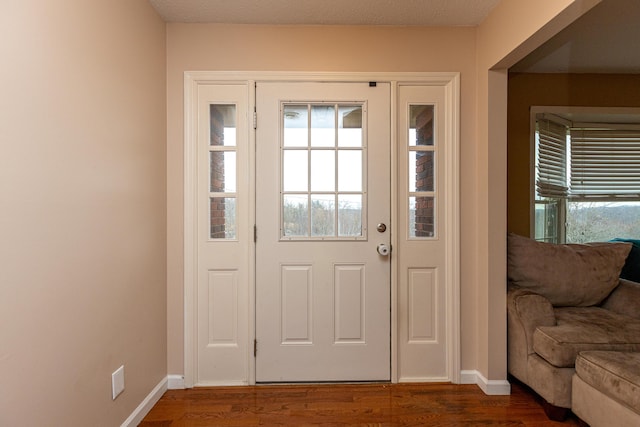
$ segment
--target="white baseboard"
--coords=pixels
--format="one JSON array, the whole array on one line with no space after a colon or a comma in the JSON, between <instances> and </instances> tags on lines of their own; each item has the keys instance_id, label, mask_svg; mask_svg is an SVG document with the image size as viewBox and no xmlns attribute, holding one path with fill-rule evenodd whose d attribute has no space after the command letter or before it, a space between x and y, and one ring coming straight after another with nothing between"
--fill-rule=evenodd
<instances>
[{"instance_id":1,"label":"white baseboard","mask_svg":"<svg viewBox=\"0 0 640 427\"><path fill-rule=\"evenodd\" d=\"M171 390L181 389L185 389L185 382L184 377L185 376L181 375L171 374L173 375L168 375L168 389Z\"/></svg>"},{"instance_id":2,"label":"white baseboard","mask_svg":"<svg viewBox=\"0 0 640 427\"><path fill-rule=\"evenodd\" d=\"M164 377L154 388L133 412L123 423L120 427L136 427L150 411L162 396L167 389L168 382L168 378Z\"/></svg>"},{"instance_id":3,"label":"white baseboard","mask_svg":"<svg viewBox=\"0 0 640 427\"><path fill-rule=\"evenodd\" d=\"M462 370L460 376L460 384L477 384L477 371L473 370Z\"/></svg>"},{"instance_id":4,"label":"white baseboard","mask_svg":"<svg viewBox=\"0 0 640 427\"><path fill-rule=\"evenodd\" d=\"M511 390L510 383L505 380L487 380L482 374L476 370L466 370L461 372L461 384L476 384L486 395L511 395Z\"/></svg>"},{"instance_id":5,"label":"white baseboard","mask_svg":"<svg viewBox=\"0 0 640 427\"><path fill-rule=\"evenodd\" d=\"M402 377L398 379L399 384L400 383L425 383L436 382L440 383L444 382L448 382L451 380L447 377Z\"/></svg>"}]
</instances>

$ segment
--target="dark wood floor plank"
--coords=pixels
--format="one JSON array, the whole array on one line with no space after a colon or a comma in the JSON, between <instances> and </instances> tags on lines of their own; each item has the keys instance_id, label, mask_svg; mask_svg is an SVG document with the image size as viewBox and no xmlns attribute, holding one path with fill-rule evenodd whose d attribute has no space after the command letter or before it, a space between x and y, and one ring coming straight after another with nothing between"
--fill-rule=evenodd
<instances>
[{"instance_id":1,"label":"dark wood floor plank","mask_svg":"<svg viewBox=\"0 0 640 427\"><path fill-rule=\"evenodd\" d=\"M529 390L518 384L513 384L511 396L487 396L475 385L427 384L334 384L330 385L264 385L258 386L202 388L167 391L141 423L141 427L260 426L504 426L542 427L579 425L573 416L563 423L548 420L541 405Z\"/></svg>"}]
</instances>

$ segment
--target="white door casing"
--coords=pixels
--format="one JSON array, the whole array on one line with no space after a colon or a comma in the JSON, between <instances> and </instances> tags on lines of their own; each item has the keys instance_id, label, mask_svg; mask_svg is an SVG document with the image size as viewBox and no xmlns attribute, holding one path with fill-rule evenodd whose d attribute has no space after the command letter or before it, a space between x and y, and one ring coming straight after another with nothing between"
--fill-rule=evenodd
<instances>
[{"instance_id":1,"label":"white door casing","mask_svg":"<svg viewBox=\"0 0 640 427\"><path fill-rule=\"evenodd\" d=\"M445 381L460 382L459 325L459 151L459 73L318 73L254 72L186 72L185 77L184 287L185 309L185 359L184 386L227 384L231 385L256 383L254 352L256 302L255 247L253 241L253 226L256 222L256 177L255 133L250 119L255 107L254 82L389 82L391 94L391 205L390 236L393 253L391 260L391 381ZM198 139L202 100L206 93L212 103L235 104L237 108L237 193L233 195L237 203L237 239L233 241L214 241L213 261L200 260L200 254L205 252L198 240L198 204L199 192ZM443 242L438 251L443 252L444 263L436 267L418 255L434 242L427 239L408 239L400 216L406 215L407 191L405 187L407 170L407 133L404 128L410 120L402 117L404 109L402 98L411 94L410 103L434 104L430 90L423 92L427 88L437 88L439 103L437 128L442 156L436 165L443 188L438 185L439 198L438 215L445 215L438 224L438 236ZM228 342L200 343L199 316L223 327L213 335L225 340L234 329L237 344ZM442 318L437 319L436 329L440 337L443 329L446 339L435 346L423 333L433 326L419 324L428 318L419 309L424 304L434 309ZM428 348L438 347L442 354L436 370L430 369L429 358L433 357ZM206 296L208 304L203 304L200 298L202 283L207 283L206 288L217 290L218 297ZM230 88L238 89L234 95L223 95ZM440 295L434 299L429 288ZM419 334L410 335L411 326ZM258 111L258 123L262 126L262 119ZM429 281L436 276L439 284ZM204 314L212 306L215 311ZM438 274L429 276L428 270ZM410 304L415 299L412 313Z\"/></svg>"},{"instance_id":2,"label":"white door casing","mask_svg":"<svg viewBox=\"0 0 640 427\"><path fill-rule=\"evenodd\" d=\"M380 232L376 230L377 223L390 225L390 83L371 85L365 81L357 83L289 83L261 82L257 84L256 100L259 122L256 138L257 152L256 173L259 178L256 187L257 204L256 287L256 331L257 343L256 380L262 382L390 380L390 255L380 255L376 249L379 244L390 245L390 228ZM352 217L360 203L362 216ZM356 129L347 121L355 115ZM299 223L285 227L292 218ZM356 131L355 138L350 139L350 132Z\"/></svg>"}]
</instances>

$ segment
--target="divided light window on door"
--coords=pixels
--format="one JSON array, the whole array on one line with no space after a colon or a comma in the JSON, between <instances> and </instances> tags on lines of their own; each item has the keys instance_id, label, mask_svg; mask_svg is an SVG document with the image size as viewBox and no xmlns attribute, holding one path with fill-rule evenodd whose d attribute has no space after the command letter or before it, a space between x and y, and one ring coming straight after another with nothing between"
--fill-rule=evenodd
<instances>
[{"instance_id":1,"label":"divided light window on door","mask_svg":"<svg viewBox=\"0 0 640 427\"><path fill-rule=\"evenodd\" d=\"M408 144L409 154L409 222L409 239L435 237L435 215L436 191L435 183L436 153L437 149L434 132L434 105L410 105L410 123Z\"/></svg>"},{"instance_id":2,"label":"divided light window on door","mask_svg":"<svg viewBox=\"0 0 640 427\"><path fill-rule=\"evenodd\" d=\"M237 220L236 206L237 192L236 180L237 158L236 125L236 106L212 104L210 108L210 137L209 150L210 166L209 170L210 174L209 196L210 202L210 239L237 239L237 232L236 228Z\"/></svg>"},{"instance_id":3,"label":"divided light window on door","mask_svg":"<svg viewBox=\"0 0 640 427\"><path fill-rule=\"evenodd\" d=\"M281 180L281 240L321 240L366 239L366 231L363 227L366 207L366 172L363 167L366 147L363 131L363 105L353 104L321 103L299 104L282 104L283 128L281 146L282 175Z\"/></svg>"}]
</instances>

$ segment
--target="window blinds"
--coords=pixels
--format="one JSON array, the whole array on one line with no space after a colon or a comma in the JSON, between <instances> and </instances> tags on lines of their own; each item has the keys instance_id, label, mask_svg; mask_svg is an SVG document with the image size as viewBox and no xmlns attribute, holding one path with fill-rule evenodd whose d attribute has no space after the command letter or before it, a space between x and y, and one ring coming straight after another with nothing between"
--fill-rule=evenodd
<instances>
[{"instance_id":1,"label":"window blinds","mask_svg":"<svg viewBox=\"0 0 640 427\"><path fill-rule=\"evenodd\" d=\"M567 197L568 193L567 174L567 126L545 118L539 118L537 121L538 132L536 144L536 187L538 196L544 198L562 198Z\"/></svg>"},{"instance_id":2,"label":"window blinds","mask_svg":"<svg viewBox=\"0 0 640 427\"><path fill-rule=\"evenodd\" d=\"M612 198L617 197L636 198L640 197L640 128L628 126L620 126L616 128L571 128L571 198Z\"/></svg>"}]
</instances>

